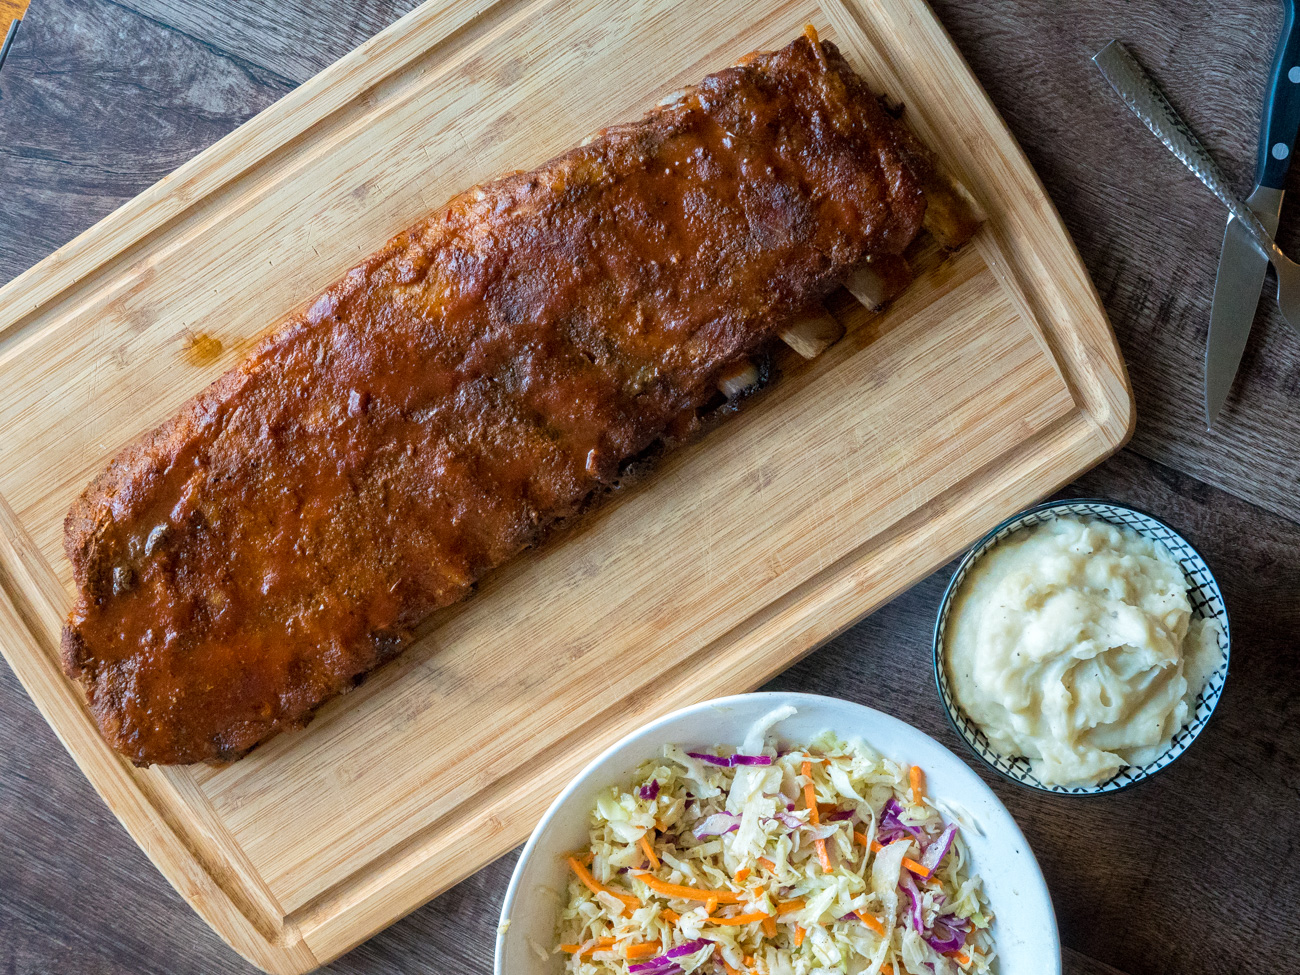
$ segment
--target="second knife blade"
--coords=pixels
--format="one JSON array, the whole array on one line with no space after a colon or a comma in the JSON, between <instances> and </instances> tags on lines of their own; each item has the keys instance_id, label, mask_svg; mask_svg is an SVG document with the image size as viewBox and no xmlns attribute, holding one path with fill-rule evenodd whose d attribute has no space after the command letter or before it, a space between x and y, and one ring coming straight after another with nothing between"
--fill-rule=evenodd
<instances>
[{"instance_id":1,"label":"second knife blade","mask_svg":"<svg viewBox=\"0 0 1300 975\"><path fill-rule=\"evenodd\" d=\"M1207 429L1212 425L1229 393L1247 342L1260 298L1268 263L1266 259L1252 244L1249 235L1235 218L1229 218L1224 234L1215 286L1205 357L1205 413ZM1259 186L1246 201L1270 233L1276 230L1283 197L1283 191Z\"/></svg>"}]
</instances>

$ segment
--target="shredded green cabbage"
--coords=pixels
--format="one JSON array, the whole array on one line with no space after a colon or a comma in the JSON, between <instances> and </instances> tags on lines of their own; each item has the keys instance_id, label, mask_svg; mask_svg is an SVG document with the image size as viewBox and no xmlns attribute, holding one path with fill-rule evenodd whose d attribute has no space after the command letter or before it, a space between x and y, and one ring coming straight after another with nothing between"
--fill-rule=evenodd
<instances>
[{"instance_id":1,"label":"shredded green cabbage","mask_svg":"<svg viewBox=\"0 0 1300 975\"><path fill-rule=\"evenodd\" d=\"M872 854L883 808L893 798L903 827L920 830L928 847L948 825L937 808L910 795L907 769L881 757L862 741L844 742L828 732L804 747L778 752L760 728L745 741L743 754L768 756L772 764L719 767L688 756L682 748L667 745L662 758L640 766L631 789L609 788L599 796L590 821L588 860L595 891L572 872L556 935L570 975L734 975L874 975L891 970L898 975L985 975L995 969L990 913L978 876L969 875L967 852L960 834L930 877L918 875L903 863L920 864L923 844L895 827L882 835L891 841ZM805 801L804 761L809 763L821 825L814 825ZM910 876L920 896L921 930L915 928L912 900L903 888ZM941 954L930 944L950 938L955 923L961 947ZM699 900L663 890L665 883L702 892ZM816 838L823 837L831 871L823 869ZM707 819L706 829L732 828L721 835L695 835ZM717 920L754 914L745 924L718 924ZM641 842L645 839L660 864L654 868ZM708 891L725 892L720 903L707 903ZM726 757L732 750L721 747L711 753Z\"/></svg>"}]
</instances>

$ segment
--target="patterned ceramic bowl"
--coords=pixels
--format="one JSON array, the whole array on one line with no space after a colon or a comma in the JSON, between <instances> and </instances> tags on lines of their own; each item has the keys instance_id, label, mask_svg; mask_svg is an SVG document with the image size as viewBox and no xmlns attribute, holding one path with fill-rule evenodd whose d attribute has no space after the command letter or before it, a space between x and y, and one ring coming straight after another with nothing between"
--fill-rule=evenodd
<instances>
[{"instance_id":1,"label":"patterned ceramic bowl","mask_svg":"<svg viewBox=\"0 0 1300 975\"><path fill-rule=\"evenodd\" d=\"M975 544L961 560L942 598L934 632L933 649L935 677L938 691L952 726L980 758L1003 777L1039 791L1069 795L1096 795L1116 792L1144 780L1168 766L1186 750L1205 727L1220 698L1228 675L1230 642L1228 619L1219 585L1204 560L1185 539L1157 519L1130 507L1098 499L1064 499L1037 505L1001 523ZM1125 767L1108 780L1093 786L1062 786L1045 784L1032 774L1027 758L1010 757L993 749L982 731L960 710L950 689L943 654L945 631L954 596L970 569L991 548L1015 532L1064 515L1090 517L1135 530L1138 534L1162 543L1181 564L1186 576L1194 618L1215 618L1221 625L1222 664L1212 673L1198 699L1192 719L1173 738L1167 749L1147 765Z\"/></svg>"}]
</instances>

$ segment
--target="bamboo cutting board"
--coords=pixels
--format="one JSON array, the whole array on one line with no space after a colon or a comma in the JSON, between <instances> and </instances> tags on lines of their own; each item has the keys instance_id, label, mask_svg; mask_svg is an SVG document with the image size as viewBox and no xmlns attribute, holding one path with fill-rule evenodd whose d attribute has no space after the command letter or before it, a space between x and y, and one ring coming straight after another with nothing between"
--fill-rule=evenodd
<instances>
[{"instance_id":1,"label":"bamboo cutting board","mask_svg":"<svg viewBox=\"0 0 1300 975\"><path fill-rule=\"evenodd\" d=\"M237 950L269 972L304 972L338 955L520 842L567 779L615 738L669 708L755 686L942 563L1001 518L1059 486L1116 449L1132 430L1132 401L1122 363L1093 287L1036 176L923 0L649 0L634 7L584 0L462 0L424 5L0 291L0 650L97 790L179 893ZM58 670L58 633L71 599L71 569L61 551L61 519L75 496L113 454L235 363L259 331L455 192L509 169L535 166L601 125L635 118L662 96L752 51L783 46L810 21L880 90L906 104L909 123L976 195L990 219L973 242L954 256L923 250L915 283L884 314L873 317L843 301L834 309L852 325L846 338L807 365L790 355L773 390L551 545L492 575L475 598L434 618L411 651L323 710L305 732L282 735L230 766L136 770L101 743L78 690Z\"/></svg>"}]
</instances>

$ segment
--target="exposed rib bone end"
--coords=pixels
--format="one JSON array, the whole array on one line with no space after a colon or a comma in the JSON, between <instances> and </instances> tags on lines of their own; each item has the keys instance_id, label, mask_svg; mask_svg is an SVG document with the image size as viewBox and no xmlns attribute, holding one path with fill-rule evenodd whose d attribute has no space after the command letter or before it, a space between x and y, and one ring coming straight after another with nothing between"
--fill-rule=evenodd
<instances>
[{"instance_id":1,"label":"exposed rib bone end","mask_svg":"<svg viewBox=\"0 0 1300 975\"><path fill-rule=\"evenodd\" d=\"M843 336L845 329L824 307L819 306L794 320L780 334L780 338L804 359L812 359L819 355Z\"/></svg>"},{"instance_id":2,"label":"exposed rib bone end","mask_svg":"<svg viewBox=\"0 0 1300 975\"><path fill-rule=\"evenodd\" d=\"M728 400L733 400L741 396L758 385L760 381L760 374L757 366L751 359L743 359L725 369L719 376L717 383L718 388Z\"/></svg>"},{"instance_id":3,"label":"exposed rib bone end","mask_svg":"<svg viewBox=\"0 0 1300 975\"><path fill-rule=\"evenodd\" d=\"M912 269L902 257L893 255L874 258L851 273L845 283L845 287L862 304L873 311L881 309L885 304L904 290L912 280Z\"/></svg>"},{"instance_id":4,"label":"exposed rib bone end","mask_svg":"<svg viewBox=\"0 0 1300 975\"><path fill-rule=\"evenodd\" d=\"M657 107L664 108L669 108L674 107L688 99L697 89L693 87L680 89L666 95L657 102Z\"/></svg>"},{"instance_id":5,"label":"exposed rib bone end","mask_svg":"<svg viewBox=\"0 0 1300 975\"><path fill-rule=\"evenodd\" d=\"M947 249L955 249L966 243L976 232L986 216L970 192L959 182L945 175L936 173L931 179L927 180L923 190L927 204L923 225L924 229L932 235L940 245Z\"/></svg>"}]
</instances>

